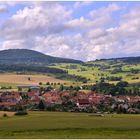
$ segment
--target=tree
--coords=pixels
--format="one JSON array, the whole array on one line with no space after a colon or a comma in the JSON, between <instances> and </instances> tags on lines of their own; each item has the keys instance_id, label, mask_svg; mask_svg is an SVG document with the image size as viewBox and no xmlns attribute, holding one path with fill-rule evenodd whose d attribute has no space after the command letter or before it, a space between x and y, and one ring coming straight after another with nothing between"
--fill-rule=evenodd
<instances>
[{"instance_id":1,"label":"tree","mask_svg":"<svg viewBox=\"0 0 140 140\"><path fill-rule=\"evenodd\" d=\"M139 100L136 104L136 106L139 110L140 108L140 102Z\"/></svg>"},{"instance_id":2,"label":"tree","mask_svg":"<svg viewBox=\"0 0 140 140\"><path fill-rule=\"evenodd\" d=\"M39 85L42 85L42 82L39 82Z\"/></svg>"},{"instance_id":3,"label":"tree","mask_svg":"<svg viewBox=\"0 0 140 140\"><path fill-rule=\"evenodd\" d=\"M59 91L63 91L64 87L61 83L59 90Z\"/></svg>"},{"instance_id":4,"label":"tree","mask_svg":"<svg viewBox=\"0 0 140 140\"><path fill-rule=\"evenodd\" d=\"M22 88L20 87L19 86L18 91L22 91Z\"/></svg>"},{"instance_id":5,"label":"tree","mask_svg":"<svg viewBox=\"0 0 140 140\"><path fill-rule=\"evenodd\" d=\"M105 82L105 78L103 77L101 77L100 80L101 83L104 83Z\"/></svg>"},{"instance_id":6,"label":"tree","mask_svg":"<svg viewBox=\"0 0 140 140\"><path fill-rule=\"evenodd\" d=\"M50 85L50 82L47 82L46 85Z\"/></svg>"},{"instance_id":7,"label":"tree","mask_svg":"<svg viewBox=\"0 0 140 140\"><path fill-rule=\"evenodd\" d=\"M87 79L84 79L82 83L87 83Z\"/></svg>"},{"instance_id":8,"label":"tree","mask_svg":"<svg viewBox=\"0 0 140 140\"><path fill-rule=\"evenodd\" d=\"M116 86L120 87L124 87L128 86L128 82L126 81L121 81L117 83Z\"/></svg>"},{"instance_id":9,"label":"tree","mask_svg":"<svg viewBox=\"0 0 140 140\"><path fill-rule=\"evenodd\" d=\"M45 108L45 106L43 100L40 100L38 107L40 110L44 110Z\"/></svg>"},{"instance_id":10,"label":"tree","mask_svg":"<svg viewBox=\"0 0 140 140\"><path fill-rule=\"evenodd\" d=\"M54 88L51 86L49 86L45 88L46 93L48 91L50 91Z\"/></svg>"},{"instance_id":11,"label":"tree","mask_svg":"<svg viewBox=\"0 0 140 140\"><path fill-rule=\"evenodd\" d=\"M30 79L32 78L28 77L28 81L32 80Z\"/></svg>"},{"instance_id":12,"label":"tree","mask_svg":"<svg viewBox=\"0 0 140 140\"><path fill-rule=\"evenodd\" d=\"M77 91L81 90L80 89L80 88L81 87L77 86L73 88Z\"/></svg>"}]
</instances>

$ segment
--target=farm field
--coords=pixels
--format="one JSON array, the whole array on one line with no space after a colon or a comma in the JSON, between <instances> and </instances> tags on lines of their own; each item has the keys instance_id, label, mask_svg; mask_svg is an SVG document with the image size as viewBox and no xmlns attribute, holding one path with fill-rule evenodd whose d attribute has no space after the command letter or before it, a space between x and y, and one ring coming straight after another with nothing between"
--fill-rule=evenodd
<instances>
[{"instance_id":1,"label":"farm field","mask_svg":"<svg viewBox=\"0 0 140 140\"><path fill-rule=\"evenodd\" d=\"M0 111L0 117L3 117L4 114L6 114L10 117L12 117L13 116L15 112L2 111Z\"/></svg>"},{"instance_id":2,"label":"farm field","mask_svg":"<svg viewBox=\"0 0 140 140\"><path fill-rule=\"evenodd\" d=\"M25 116L0 117L0 138L140 138L140 115L124 115L118 114L106 115L102 117L96 116L90 116L90 114L84 113L79 113L47 112L29 112L29 115Z\"/></svg>"},{"instance_id":3,"label":"farm field","mask_svg":"<svg viewBox=\"0 0 140 140\"><path fill-rule=\"evenodd\" d=\"M123 81L126 81L130 83L136 83L140 82L140 79L135 79L135 77L140 77L140 73L139 72L135 74L136 73L131 73L131 70L140 70L140 64L134 65L136 64L130 64L132 65L126 64L121 63L111 64L111 62L105 61L101 61L97 62L89 62L84 64L91 64L96 65L98 66L94 66L90 67L85 65L85 66L81 64L56 64L55 66L51 66L49 67L57 68L65 70L67 70L69 74L72 74L82 76L88 78L86 79L91 79L87 82L90 83L95 83L95 82L100 80L101 77L105 77L110 76L117 77L121 76ZM117 69L119 69L119 66L116 65L121 65L122 72L118 72L114 74L110 73L114 70ZM107 79L107 82L112 83L116 83L119 81L108 81ZM101 67L109 67L111 68L106 68L102 70Z\"/></svg>"},{"instance_id":4,"label":"farm field","mask_svg":"<svg viewBox=\"0 0 140 140\"><path fill-rule=\"evenodd\" d=\"M60 80L47 75L36 74L24 75L19 74L21 75L19 75L11 73L3 73L5 74L0 74L0 85L3 86L13 86L13 87L17 85L23 84L24 85L38 85L40 81L41 82L45 84L47 83L45 82L57 82L62 83L66 82L64 80ZM30 77L30 80L28 80L28 77Z\"/></svg>"}]
</instances>

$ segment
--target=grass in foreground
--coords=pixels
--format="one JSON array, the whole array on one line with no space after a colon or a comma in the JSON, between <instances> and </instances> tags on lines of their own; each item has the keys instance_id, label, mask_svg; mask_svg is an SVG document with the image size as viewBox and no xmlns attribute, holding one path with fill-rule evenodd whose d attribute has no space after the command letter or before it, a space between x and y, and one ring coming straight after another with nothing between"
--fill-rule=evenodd
<instances>
[{"instance_id":1,"label":"grass in foreground","mask_svg":"<svg viewBox=\"0 0 140 140\"><path fill-rule=\"evenodd\" d=\"M0 119L0 138L140 138L140 115L105 115L104 117L90 116L88 115L90 114L82 113L71 113L49 112L29 112L29 115L25 116L16 116L3 118L2 116Z\"/></svg>"},{"instance_id":2,"label":"grass in foreground","mask_svg":"<svg viewBox=\"0 0 140 140\"><path fill-rule=\"evenodd\" d=\"M110 138L120 138L118 139L124 138L128 138L126 139L133 138L140 138L140 129L128 130L124 129L111 129L105 128L107 129L99 128L95 129L95 128L88 129L84 128L66 128L64 129L43 129L33 130L27 131L29 130L21 131L0 131L0 138L40 138L44 139L49 138L61 138L59 139L67 138L65 139L72 138L105 138L109 139Z\"/></svg>"}]
</instances>

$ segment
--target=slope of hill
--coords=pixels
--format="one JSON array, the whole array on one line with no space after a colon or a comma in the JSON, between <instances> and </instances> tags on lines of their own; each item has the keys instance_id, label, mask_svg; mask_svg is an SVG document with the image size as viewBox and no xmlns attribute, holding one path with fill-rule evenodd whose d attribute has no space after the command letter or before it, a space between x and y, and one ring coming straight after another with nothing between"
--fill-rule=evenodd
<instances>
[{"instance_id":1,"label":"slope of hill","mask_svg":"<svg viewBox=\"0 0 140 140\"><path fill-rule=\"evenodd\" d=\"M129 57L119 58L103 59L92 61L86 62L82 64L58 64L54 66L51 66L51 68L56 68L68 71L68 73L72 75L72 74L84 77L88 79L88 83L95 83L100 80L103 79L107 82L114 83L116 83L121 80L126 81L130 83L140 83L140 57L136 56L138 57Z\"/></svg>"},{"instance_id":2,"label":"slope of hill","mask_svg":"<svg viewBox=\"0 0 140 140\"><path fill-rule=\"evenodd\" d=\"M24 64L28 65L32 64L37 65L46 65L54 63L82 63L82 61L72 59L68 59L64 58L54 57L47 55L44 54L36 51L25 49L11 49L7 50L4 50L0 51L0 64Z\"/></svg>"},{"instance_id":3,"label":"slope of hill","mask_svg":"<svg viewBox=\"0 0 140 140\"><path fill-rule=\"evenodd\" d=\"M107 61L112 61L117 62L115 61L119 62L120 60L120 62L129 63L134 63L132 64L136 63L140 63L140 56L137 56L133 57L125 57L115 58L103 59L99 59L98 61L98 59L94 61L90 61L90 62L94 62Z\"/></svg>"}]
</instances>

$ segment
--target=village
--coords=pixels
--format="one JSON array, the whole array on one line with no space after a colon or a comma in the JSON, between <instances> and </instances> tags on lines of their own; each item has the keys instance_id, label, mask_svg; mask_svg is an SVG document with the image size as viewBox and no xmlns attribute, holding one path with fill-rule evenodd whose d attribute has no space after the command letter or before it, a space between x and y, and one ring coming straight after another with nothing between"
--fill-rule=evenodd
<instances>
[{"instance_id":1,"label":"village","mask_svg":"<svg viewBox=\"0 0 140 140\"><path fill-rule=\"evenodd\" d=\"M21 91L23 90L17 91L6 91L0 92L0 110L3 111L17 111L21 109L23 110L32 111L50 111L71 112L77 112L98 113L120 113L139 114L140 112L140 96L128 96L120 95L118 96L106 95L99 93L94 92L92 91L88 92L78 91L71 91L67 90L59 91L53 89L49 91L41 91L39 86L22 86L19 88L29 88L29 90L27 91Z\"/></svg>"}]
</instances>

